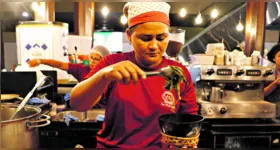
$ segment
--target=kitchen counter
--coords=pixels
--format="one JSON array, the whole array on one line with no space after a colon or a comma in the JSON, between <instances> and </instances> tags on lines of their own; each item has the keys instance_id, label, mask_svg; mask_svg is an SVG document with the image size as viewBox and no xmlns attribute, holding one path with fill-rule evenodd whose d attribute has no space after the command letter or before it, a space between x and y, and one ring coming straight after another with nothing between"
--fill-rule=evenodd
<instances>
[{"instance_id":1,"label":"kitchen counter","mask_svg":"<svg viewBox=\"0 0 280 150\"><path fill-rule=\"evenodd\" d=\"M251 119L236 119L220 120L205 119L200 134L198 148L254 148L256 147L261 148L280 148L279 140L280 138L280 121L277 119L272 121L270 120L263 120L251 121ZM94 148L96 144L96 133L100 130L102 126L102 122L96 122L88 123L82 122L70 123L70 126L68 126L63 122L57 122L53 121L50 125L45 127L39 128L40 138L40 142L41 148L74 148L78 143L86 148ZM257 143L253 144L255 140Z\"/></svg>"},{"instance_id":2,"label":"kitchen counter","mask_svg":"<svg viewBox=\"0 0 280 150\"><path fill-rule=\"evenodd\" d=\"M58 87L73 87L79 82L75 81L63 81L65 82L58 81Z\"/></svg>"},{"instance_id":3,"label":"kitchen counter","mask_svg":"<svg viewBox=\"0 0 280 150\"><path fill-rule=\"evenodd\" d=\"M58 81L58 94L65 94L70 93L72 89L78 82L76 81Z\"/></svg>"},{"instance_id":4,"label":"kitchen counter","mask_svg":"<svg viewBox=\"0 0 280 150\"><path fill-rule=\"evenodd\" d=\"M96 147L96 136L97 132L101 129L102 125L102 122L94 122L90 123L82 122L71 122L69 126L67 126L65 122L60 122L52 121L50 125L43 127L39 128L39 134L40 148L73 148L78 144L79 144L86 148L92 148Z\"/></svg>"},{"instance_id":5,"label":"kitchen counter","mask_svg":"<svg viewBox=\"0 0 280 150\"><path fill-rule=\"evenodd\" d=\"M96 119L98 115L104 115L104 109L92 109L86 112L77 112L73 110L69 109L57 113L57 115L51 119L51 124L47 126L39 128L39 132L40 148L73 148L78 144L83 146L86 148L91 148L96 147L96 135L98 131L102 128L102 121L97 121ZM79 119L78 121L71 121L68 125L64 120L64 116L69 113L72 116Z\"/></svg>"}]
</instances>

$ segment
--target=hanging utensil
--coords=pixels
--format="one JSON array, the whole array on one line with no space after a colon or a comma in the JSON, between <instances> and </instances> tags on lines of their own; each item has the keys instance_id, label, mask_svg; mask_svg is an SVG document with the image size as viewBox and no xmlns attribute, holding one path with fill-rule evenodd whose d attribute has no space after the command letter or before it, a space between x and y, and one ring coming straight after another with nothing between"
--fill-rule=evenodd
<instances>
[{"instance_id":1,"label":"hanging utensil","mask_svg":"<svg viewBox=\"0 0 280 150\"><path fill-rule=\"evenodd\" d=\"M17 108L14 114L10 119L11 121L16 115L24 106L33 94L36 89L44 84L44 83L47 78L47 76L42 76L39 80L35 85L33 88L27 95L20 104Z\"/></svg>"}]
</instances>

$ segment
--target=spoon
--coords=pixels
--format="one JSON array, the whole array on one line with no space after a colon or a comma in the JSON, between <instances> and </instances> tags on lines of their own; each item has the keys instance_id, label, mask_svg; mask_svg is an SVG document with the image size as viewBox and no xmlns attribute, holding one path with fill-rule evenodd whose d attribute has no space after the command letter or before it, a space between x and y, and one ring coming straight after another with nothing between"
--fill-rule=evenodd
<instances>
[{"instance_id":1,"label":"spoon","mask_svg":"<svg viewBox=\"0 0 280 150\"><path fill-rule=\"evenodd\" d=\"M15 117L18 112L22 109L33 94L37 88L43 85L47 77L48 76L44 76L40 78L38 82L37 82L33 88L22 101L18 107L17 108L14 114L13 115L10 119L11 120Z\"/></svg>"},{"instance_id":2,"label":"spoon","mask_svg":"<svg viewBox=\"0 0 280 150\"><path fill-rule=\"evenodd\" d=\"M158 71L145 72L146 76L160 75L166 77L172 77L173 70L171 70L173 69L169 66L162 68Z\"/></svg>"}]
</instances>

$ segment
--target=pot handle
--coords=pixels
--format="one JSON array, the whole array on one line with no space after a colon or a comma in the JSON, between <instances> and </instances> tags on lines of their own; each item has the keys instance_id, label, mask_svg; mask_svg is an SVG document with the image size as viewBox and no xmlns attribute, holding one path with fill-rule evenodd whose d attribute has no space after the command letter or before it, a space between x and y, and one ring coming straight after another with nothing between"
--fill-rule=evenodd
<instances>
[{"instance_id":1,"label":"pot handle","mask_svg":"<svg viewBox=\"0 0 280 150\"><path fill-rule=\"evenodd\" d=\"M52 122L49 121L50 117L50 116L43 114L39 114L38 116L38 120L31 121L27 121L27 125L26 123L27 128L28 128L43 127L48 125ZM33 125L35 122L36 124L41 122L46 122L46 123L38 125Z\"/></svg>"}]
</instances>

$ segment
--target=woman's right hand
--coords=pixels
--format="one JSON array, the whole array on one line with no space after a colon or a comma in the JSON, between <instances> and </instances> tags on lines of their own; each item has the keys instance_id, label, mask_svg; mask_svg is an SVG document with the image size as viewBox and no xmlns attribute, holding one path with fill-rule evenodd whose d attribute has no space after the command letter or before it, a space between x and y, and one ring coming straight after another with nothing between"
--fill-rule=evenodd
<instances>
[{"instance_id":1,"label":"woman's right hand","mask_svg":"<svg viewBox=\"0 0 280 150\"><path fill-rule=\"evenodd\" d=\"M276 86L280 85L280 78L276 78L278 79L274 80L274 83Z\"/></svg>"},{"instance_id":2,"label":"woman's right hand","mask_svg":"<svg viewBox=\"0 0 280 150\"><path fill-rule=\"evenodd\" d=\"M38 59L34 59L30 60L26 63L28 63L30 67L35 67L39 65L40 65L41 61Z\"/></svg>"},{"instance_id":3,"label":"woman's right hand","mask_svg":"<svg viewBox=\"0 0 280 150\"><path fill-rule=\"evenodd\" d=\"M124 84L129 84L131 80L132 81L135 83L137 82L139 78L146 78L146 76L143 70L141 69L135 64L130 61L123 61L106 67L102 69L103 76L109 81L119 81L123 83Z\"/></svg>"}]
</instances>

